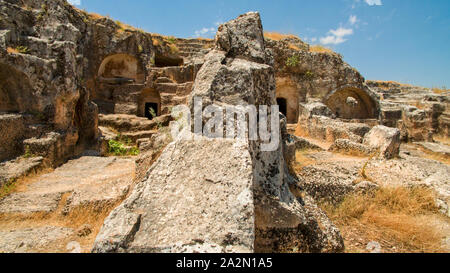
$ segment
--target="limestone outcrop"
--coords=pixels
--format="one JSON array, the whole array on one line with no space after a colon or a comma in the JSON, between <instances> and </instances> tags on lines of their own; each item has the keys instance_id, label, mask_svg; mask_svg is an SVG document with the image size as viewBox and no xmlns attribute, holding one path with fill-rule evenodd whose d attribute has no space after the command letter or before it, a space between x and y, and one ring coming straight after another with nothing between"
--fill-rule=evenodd
<instances>
[{"instance_id":1,"label":"limestone outcrop","mask_svg":"<svg viewBox=\"0 0 450 273\"><path fill-rule=\"evenodd\" d=\"M390 159L394 157L399 155L401 141L400 143L400 132L398 129L381 126L377 126L372 128L370 132L364 137L364 144L368 146L379 150L380 156L386 159Z\"/></svg>"},{"instance_id":2,"label":"limestone outcrop","mask_svg":"<svg viewBox=\"0 0 450 273\"><path fill-rule=\"evenodd\" d=\"M137 185L128 199L107 218L93 248L94 252L254 252L334 252L343 250L343 243L339 232L311 199L294 195L291 191L297 181L289 173L283 153L284 141L279 135L281 144L274 152L264 152L260 149L262 142L245 139L213 139L196 135L197 140L189 140L181 137L170 143L156 162L148 171L146 178ZM206 61L197 75L190 99L190 106L194 109L195 97L203 99L203 106L216 105L233 107L249 105L276 105L274 71L266 54L264 43L261 39L263 33L259 14L253 12L220 26L215 49L206 56ZM241 40L256 45L248 50L241 49ZM186 131L183 136L195 136ZM230 43L222 42L225 35Z\"/></svg>"},{"instance_id":3,"label":"limestone outcrop","mask_svg":"<svg viewBox=\"0 0 450 273\"><path fill-rule=\"evenodd\" d=\"M10 135L6 140L2 135L2 146L14 151L2 153L1 160L11 159L23 153L28 149L31 154L47 156L33 149L36 145L21 144L25 139L39 139L52 132L56 132L59 136L54 145L49 143L46 147L53 145L54 149L60 149L57 158L48 158L48 166L53 166L94 144L98 135L97 122L97 106L90 101L88 91L81 80L86 76L83 69L88 63L88 59L82 57L88 55L89 47L85 38L87 34L87 26L83 19L66 1L58 0L39 1L17 0L1 1L0 10L2 18L0 25L0 95L1 99L0 112L8 114L14 113L21 122L21 126L15 126L12 119L2 114L1 127L8 127L1 131L14 130L18 133Z\"/></svg>"},{"instance_id":4,"label":"limestone outcrop","mask_svg":"<svg viewBox=\"0 0 450 273\"><path fill-rule=\"evenodd\" d=\"M448 93L434 93L431 89L393 82L373 81L369 81L366 83L384 99L381 105L381 112L380 123L386 126L400 129L401 133L401 137L403 141L432 141L434 136L448 137L449 119L449 104Z\"/></svg>"}]
</instances>

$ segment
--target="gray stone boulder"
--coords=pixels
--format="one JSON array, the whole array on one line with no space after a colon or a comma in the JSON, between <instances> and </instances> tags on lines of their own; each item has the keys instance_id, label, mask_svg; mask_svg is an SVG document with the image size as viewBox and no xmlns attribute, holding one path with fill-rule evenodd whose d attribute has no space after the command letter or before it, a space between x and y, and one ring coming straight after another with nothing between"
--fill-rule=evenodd
<instances>
[{"instance_id":1,"label":"gray stone boulder","mask_svg":"<svg viewBox=\"0 0 450 273\"><path fill-rule=\"evenodd\" d=\"M265 47L262 25L259 13L255 12L250 12L240 16L236 19L219 26L216 36L216 49L227 53L227 57L236 58L243 58L253 62L264 63L267 61Z\"/></svg>"},{"instance_id":2,"label":"gray stone boulder","mask_svg":"<svg viewBox=\"0 0 450 273\"><path fill-rule=\"evenodd\" d=\"M387 159L391 159L399 155L401 141L400 140L400 130L383 126L375 126L364 138L363 143L373 148L379 149L381 157Z\"/></svg>"}]
</instances>

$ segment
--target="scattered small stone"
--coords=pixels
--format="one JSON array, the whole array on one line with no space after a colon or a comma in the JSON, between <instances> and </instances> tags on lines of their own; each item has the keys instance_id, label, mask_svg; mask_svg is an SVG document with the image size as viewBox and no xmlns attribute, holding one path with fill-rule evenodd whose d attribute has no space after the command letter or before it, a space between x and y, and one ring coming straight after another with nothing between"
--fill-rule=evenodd
<instances>
[{"instance_id":1,"label":"scattered small stone","mask_svg":"<svg viewBox=\"0 0 450 273\"><path fill-rule=\"evenodd\" d=\"M367 243L367 245L366 250L373 254L382 253L381 249L382 249L380 244L378 242L374 241Z\"/></svg>"}]
</instances>

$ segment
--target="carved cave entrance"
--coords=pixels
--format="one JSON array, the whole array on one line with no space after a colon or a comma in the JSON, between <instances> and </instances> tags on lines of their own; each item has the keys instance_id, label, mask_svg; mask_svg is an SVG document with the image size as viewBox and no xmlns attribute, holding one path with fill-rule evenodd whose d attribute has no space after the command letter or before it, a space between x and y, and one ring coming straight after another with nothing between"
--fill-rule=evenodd
<instances>
[{"instance_id":1,"label":"carved cave entrance","mask_svg":"<svg viewBox=\"0 0 450 273\"><path fill-rule=\"evenodd\" d=\"M277 103L279 106L279 110L283 115L287 117L287 99L283 98L277 98Z\"/></svg>"},{"instance_id":2,"label":"carved cave entrance","mask_svg":"<svg viewBox=\"0 0 450 273\"><path fill-rule=\"evenodd\" d=\"M159 111L158 107L159 107L158 103L147 102L146 104L145 102L145 117L151 120L156 117L158 116Z\"/></svg>"}]
</instances>

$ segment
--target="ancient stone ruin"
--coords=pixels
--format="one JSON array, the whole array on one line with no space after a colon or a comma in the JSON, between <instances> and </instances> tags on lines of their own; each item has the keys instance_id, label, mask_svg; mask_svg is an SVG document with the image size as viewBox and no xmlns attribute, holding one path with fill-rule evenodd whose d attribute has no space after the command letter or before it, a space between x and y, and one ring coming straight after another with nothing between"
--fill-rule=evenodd
<instances>
[{"instance_id":1,"label":"ancient stone ruin","mask_svg":"<svg viewBox=\"0 0 450 273\"><path fill-rule=\"evenodd\" d=\"M4 0L0 5L0 189L0 218L0 252L67 251L67 243L79 243L83 252L324 252L343 252L346 248L345 237L322 208L323 203L339 204L351 193L372 191L389 182L404 186L426 186L436 192L436 203L441 214L450 216L449 160L449 93L437 94L428 89L389 82L368 81L335 52L316 52L298 37L271 39L265 36L259 12L249 12L219 26L215 39L184 39L148 33L105 17L78 10L63 0ZM180 121L173 113L180 105L203 116L205 125L207 107L215 105L241 113L243 106L278 106L280 114L269 110L269 116L280 118L275 127L277 148L270 152L260 149L267 141L244 138L213 138L194 131L195 124L189 124L178 136L170 133ZM31 215L39 214L63 224L52 226L36 225ZM14 221L23 221L28 229L12 229ZM309 159L299 157L304 150L315 151ZM44 238L40 243L24 239L31 236ZM224 134L232 132L231 126L225 125ZM196 109L196 101L201 98L202 108Z\"/></svg>"}]
</instances>

